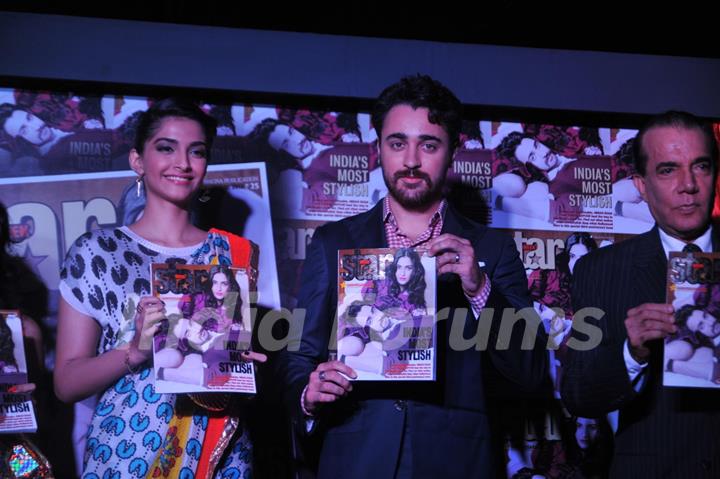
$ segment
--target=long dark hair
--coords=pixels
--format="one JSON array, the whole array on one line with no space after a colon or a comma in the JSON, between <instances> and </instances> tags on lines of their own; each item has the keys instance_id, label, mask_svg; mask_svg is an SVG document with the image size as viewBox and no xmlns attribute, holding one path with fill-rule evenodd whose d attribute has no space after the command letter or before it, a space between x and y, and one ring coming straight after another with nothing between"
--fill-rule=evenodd
<instances>
[{"instance_id":1,"label":"long dark hair","mask_svg":"<svg viewBox=\"0 0 720 479\"><path fill-rule=\"evenodd\" d=\"M214 295L212 290L213 284L213 279L215 275L221 273L225 275L229 284L228 293L232 292L236 293L236 302L232 314L232 319L234 324L242 324L242 303L240 287L232 271L228 266L222 265L213 265L209 272L209 278L206 283L205 298L205 307L217 308L224 304L224 300L218 300Z\"/></svg>"},{"instance_id":2,"label":"long dark hair","mask_svg":"<svg viewBox=\"0 0 720 479\"><path fill-rule=\"evenodd\" d=\"M412 261L413 269L412 275L405 288L408 292L408 299L411 304L420 308L425 308L425 300L424 296L426 287L425 276L425 271L420 259L419 255L413 248L401 248L395 253L393 261L386 269L386 280L390 283L389 294L394 297L397 297L403 289L397 281L396 273L397 269L397 264L401 258L408 257Z\"/></svg>"},{"instance_id":3,"label":"long dark hair","mask_svg":"<svg viewBox=\"0 0 720 479\"><path fill-rule=\"evenodd\" d=\"M6 323L5 319L0 318L0 361L2 367L9 365L13 365L17 368L17 363L14 356L14 350L15 346L12 337L12 332L10 328Z\"/></svg>"}]
</instances>

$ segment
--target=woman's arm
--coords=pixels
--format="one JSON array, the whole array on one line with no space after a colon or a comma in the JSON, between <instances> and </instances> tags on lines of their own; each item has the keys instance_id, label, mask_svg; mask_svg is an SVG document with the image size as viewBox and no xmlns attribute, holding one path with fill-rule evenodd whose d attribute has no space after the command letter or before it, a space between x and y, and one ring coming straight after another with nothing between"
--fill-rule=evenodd
<instances>
[{"instance_id":1,"label":"woman's arm","mask_svg":"<svg viewBox=\"0 0 720 479\"><path fill-rule=\"evenodd\" d=\"M164 317L161 303L157 305L157 298L147 297L141 299L140 303L145 313L136 315L136 331L141 330L142 334L136 334L128 347L111 350L97 356L96 349L101 332L100 326L90 317L76 310L61 297L59 308L56 361L54 376L54 386L57 397L66 402L75 402L103 391L124 375L128 374L130 367L134 370L149 359L152 353L152 337L158 327L157 322ZM148 305L148 301L156 303L152 306Z\"/></svg>"}]
</instances>

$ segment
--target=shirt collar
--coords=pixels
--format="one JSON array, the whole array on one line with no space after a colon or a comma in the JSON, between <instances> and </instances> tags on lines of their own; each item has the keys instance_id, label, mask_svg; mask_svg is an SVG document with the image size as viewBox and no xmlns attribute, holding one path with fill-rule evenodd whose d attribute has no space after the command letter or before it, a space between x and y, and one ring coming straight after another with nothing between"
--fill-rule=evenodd
<instances>
[{"instance_id":1,"label":"shirt collar","mask_svg":"<svg viewBox=\"0 0 720 479\"><path fill-rule=\"evenodd\" d=\"M672 251L682 251L687 242L680 240L669 235L660 228L658 228L662 245L666 256L669 258L669 253ZM700 236L691 242L698 246L703 252L712 252L712 236L711 234L712 228L708 227L706 231Z\"/></svg>"}]
</instances>

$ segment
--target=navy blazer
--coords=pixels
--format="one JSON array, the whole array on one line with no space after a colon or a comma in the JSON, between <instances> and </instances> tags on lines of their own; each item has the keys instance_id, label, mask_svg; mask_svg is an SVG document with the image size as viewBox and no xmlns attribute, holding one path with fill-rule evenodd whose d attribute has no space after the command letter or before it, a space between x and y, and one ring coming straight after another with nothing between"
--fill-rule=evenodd
<instances>
[{"instance_id":1,"label":"navy blazer","mask_svg":"<svg viewBox=\"0 0 720 479\"><path fill-rule=\"evenodd\" d=\"M535 343L533 349L519 350L523 323L518 321L509 347L503 351L493 347L483 352L473 349L457 351L447 346L451 328L447 320L438 322L437 382L356 382L349 397L322 408L320 420L326 433L320 458L319 477L368 478L392 477L399 457L406 413L412 430L413 471L414 477L492 477L494 472L487 404L486 376L488 368L516 386L515 391L535 390L542 383L545 373L544 339ZM327 360L329 343L337 304L337 253L338 249L386 247L381 201L370 211L318 228L309 247L304 265L298 308L307 308L299 349L283 352L281 372L288 387L287 404L296 418L301 418L300 395L316 365ZM469 220L449 206L444 216L443 232L469 239L491 282L492 290L487 306L497 308L490 330L490 345L495 344L498 335L499 317L503 308L533 308L528 294L526 276L515 245L510 237ZM474 336L480 322L473 316L457 275L447 274L439 276L437 286L438 311L449 307L451 319L455 308L466 308L467 313L461 317L457 327L464 325L464 338Z\"/></svg>"},{"instance_id":2,"label":"navy blazer","mask_svg":"<svg viewBox=\"0 0 720 479\"><path fill-rule=\"evenodd\" d=\"M651 354L643 387L637 394L629 379L622 350L627 336L624 323L629 309L644 303L665 303L667 261L657 226L650 231L612 246L596 250L580 259L576 265L572 292L574 312L588 306L600 308L605 314L599 321L588 321L602 329L603 337L599 346L589 351L568 350L561 387L563 402L573 414L583 417L597 417L613 410L620 409L619 426L615 441L615 452L610 476L614 478L661 477L720 478L720 393L716 390L662 387L663 357L662 342L658 341L651 345ZM718 236L713 233L713 250L718 251Z\"/></svg>"}]
</instances>

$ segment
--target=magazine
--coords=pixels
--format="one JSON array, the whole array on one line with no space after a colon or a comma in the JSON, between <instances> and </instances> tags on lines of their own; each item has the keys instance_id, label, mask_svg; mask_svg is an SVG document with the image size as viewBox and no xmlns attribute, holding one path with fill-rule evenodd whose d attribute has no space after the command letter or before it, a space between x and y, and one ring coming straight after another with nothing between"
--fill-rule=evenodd
<instances>
[{"instance_id":1,"label":"magazine","mask_svg":"<svg viewBox=\"0 0 720 479\"><path fill-rule=\"evenodd\" d=\"M357 380L435 380L436 345L435 319L436 307L436 276L435 259L410 248L342 250L338 252L339 273L338 282L338 321L336 349L331 351L338 359L354 369L358 375Z\"/></svg>"},{"instance_id":2,"label":"magazine","mask_svg":"<svg viewBox=\"0 0 720 479\"><path fill-rule=\"evenodd\" d=\"M720 319L720 253L689 253L671 252L669 261L667 281L667 302L673 305L677 332L668 336L665 340L664 351L664 366L663 385L668 386L713 388L720 388Z\"/></svg>"},{"instance_id":3,"label":"magazine","mask_svg":"<svg viewBox=\"0 0 720 479\"><path fill-rule=\"evenodd\" d=\"M256 393L254 363L243 359L243 352L250 349L252 325L250 296L255 287L247 269L216 265L152 264L152 282L153 294L165 302L166 319L154 339L153 349L155 389L162 393L203 392L216 391L250 393Z\"/></svg>"},{"instance_id":4,"label":"magazine","mask_svg":"<svg viewBox=\"0 0 720 479\"><path fill-rule=\"evenodd\" d=\"M13 393L11 388L15 385L28 383L27 365L24 348L21 319L17 311L0 311L0 433L36 432L37 424L32 404L31 393Z\"/></svg>"}]
</instances>

